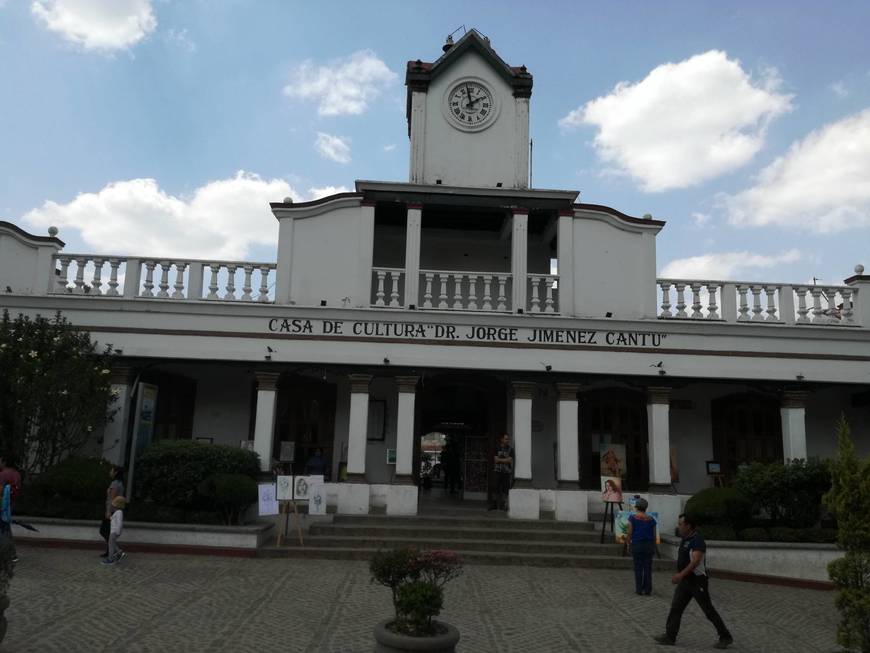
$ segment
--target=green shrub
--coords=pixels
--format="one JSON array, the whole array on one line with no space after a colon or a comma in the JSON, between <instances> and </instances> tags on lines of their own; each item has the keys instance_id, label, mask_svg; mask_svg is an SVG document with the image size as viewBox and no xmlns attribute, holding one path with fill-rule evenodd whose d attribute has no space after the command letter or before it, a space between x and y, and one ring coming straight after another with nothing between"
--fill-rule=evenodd
<instances>
[{"instance_id":1,"label":"green shrub","mask_svg":"<svg viewBox=\"0 0 870 653\"><path fill-rule=\"evenodd\" d=\"M166 506L162 506L150 501L134 501L125 509L125 519L132 521L162 523L186 523L185 513L182 509Z\"/></svg>"},{"instance_id":2,"label":"green shrub","mask_svg":"<svg viewBox=\"0 0 870 653\"><path fill-rule=\"evenodd\" d=\"M48 499L59 497L72 501L93 502L99 507L105 503L106 491L111 481L110 476L111 464L101 458L73 456L46 470L28 489L34 493Z\"/></svg>"},{"instance_id":3,"label":"green shrub","mask_svg":"<svg viewBox=\"0 0 870 653\"><path fill-rule=\"evenodd\" d=\"M836 543L838 534L837 529L827 528L810 528L801 530L801 542L818 543Z\"/></svg>"},{"instance_id":4,"label":"green shrub","mask_svg":"<svg viewBox=\"0 0 870 653\"><path fill-rule=\"evenodd\" d=\"M708 525L726 525L737 530L743 527L750 517L751 501L735 488L716 488L703 489L688 500L685 507L685 512L694 518L699 528Z\"/></svg>"},{"instance_id":5,"label":"green shrub","mask_svg":"<svg viewBox=\"0 0 870 653\"><path fill-rule=\"evenodd\" d=\"M811 460L794 460L787 463L753 463L739 470L734 480L734 487L752 499L752 509L754 514L761 512L767 515L774 526L784 526L794 528L807 528L816 525L820 519L823 497L831 486L831 476L829 464L825 461Z\"/></svg>"},{"instance_id":6,"label":"green shrub","mask_svg":"<svg viewBox=\"0 0 870 653\"><path fill-rule=\"evenodd\" d=\"M848 551L844 557L833 561L828 566L829 576L839 590L836 600L836 605L840 612L841 619L838 625L837 642L848 648L859 647L862 652L870 652L870 551Z\"/></svg>"},{"instance_id":7,"label":"green shrub","mask_svg":"<svg viewBox=\"0 0 870 653\"><path fill-rule=\"evenodd\" d=\"M701 533L705 540L711 540L730 541L737 540L737 534L734 528L730 526L714 525L711 524L702 528Z\"/></svg>"},{"instance_id":8,"label":"green shrub","mask_svg":"<svg viewBox=\"0 0 870 653\"><path fill-rule=\"evenodd\" d=\"M189 509L208 507L210 502L198 492L199 486L213 474L243 474L254 479L259 473L259 458L255 453L234 447L186 441L161 441L144 451L137 460L134 490L137 500L146 499L161 505Z\"/></svg>"},{"instance_id":9,"label":"green shrub","mask_svg":"<svg viewBox=\"0 0 870 653\"><path fill-rule=\"evenodd\" d=\"M798 529L786 527L773 527L768 530L768 534L770 542L802 542L803 529Z\"/></svg>"},{"instance_id":10,"label":"green shrub","mask_svg":"<svg viewBox=\"0 0 870 653\"><path fill-rule=\"evenodd\" d=\"M432 632L432 618L439 614L443 606L443 588L425 581L413 581L398 587L396 602L397 618L397 628L406 633L413 635L425 635Z\"/></svg>"},{"instance_id":11,"label":"green shrub","mask_svg":"<svg viewBox=\"0 0 870 653\"><path fill-rule=\"evenodd\" d=\"M739 532L739 539L745 541L758 542L769 541L769 536L766 528L755 528L748 528Z\"/></svg>"},{"instance_id":12,"label":"green shrub","mask_svg":"<svg viewBox=\"0 0 870 653\"><path fill-rule=\"evenodd\" d=\"M243 474L215 474L204 481L199 485L198 490L201 495L210 499L216 509L221 515L224 523L230 525L240 523L241 518L248 506L257 501L258 497L257 483L250 477Z\"/></svg>"}]
</instances>

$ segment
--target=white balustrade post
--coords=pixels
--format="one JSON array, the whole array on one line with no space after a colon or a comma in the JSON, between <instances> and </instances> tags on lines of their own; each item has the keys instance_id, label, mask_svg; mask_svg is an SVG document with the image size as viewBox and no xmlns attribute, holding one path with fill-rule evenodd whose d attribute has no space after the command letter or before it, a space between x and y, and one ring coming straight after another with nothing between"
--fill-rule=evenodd
<instances>
[{"instance_id":1,"label":"white balustrade post","mask_svg":"<svg viewBox=\"0 0 870 653\"><path fill-rule=\"evenodd\" d=\"M809 311L806 301L806 296L808 292L808 288L804 287L799 287L795 289L798 300L797 317L796 321L798 324L809 323L808 313Z\"/></svg>"},{"instance_id":2,"label":"white balustrade post","mask_svg":"<svg viewBox=\"0 0 870 653\"><path fill-rule=\"evenodd\" d=\"M811 293L813 300L812 314L813 313L812 323L817 324L825 322L827 318L824 316L821 304L821 297L822 289L816 286L812 286Z\"/></svg>"},{"instance_id":3,"label":"white balustrade post","mask_svg":"<svg viewBox=\"0 0 870 653\"><path fill-rule=\"evenodd\" d=\"M221 264L209 264L211 274L209 286L209 292L205 299L212 300L216 300L220 299L218 292L219 287L218 282L218 275L221 268Z\"/></svg>"},{"instance_id":4,"label":"white balustrade post","mask_svg":"<svg viewBox=\"0 0 870 653\"><path fill-rule=\"evenodd\" d=\"M422 205L415 203L408 203L406 210L406 234L404 279L405 277L404 298L403 306L418 305L421 239Z\"/></svg>"},{"instance_id":5,"label":"white balustrade post","mask_svg":"<svg viewBox=\"0 0 870 653\"><path fill-rule=\"evenodd\" d=\"M102 282L101 278L102 272L102 268L106 259L98 258L93 259L94 269L91 285L91 294L96 295L102 295Z\"/></svg>"},{"instance_id":6,"label":"white balustrade post","mask_svg":"<svg viewBox=\"0 0 870 653\"><path fill-rule=\"evenodd\" d=\"M843 306L841 313L841 317L843 324L850 325L854 325L853 296L852 289L847 287L840 290L841 293Z\"/></svg>"},{"instance_id":7,"label":"white balustrade post","mask_svg":"<svg viewBox=\"0 0 870 653\"><path fill-rule=\"evenodd\" d=\"M511 275L513 280L512 289L512 311L526 310L527 286L528 242L528 209L522 208L515 208L512 213Z\"/></svg>"},{"instance_id":8,"label":"white balustrade post","mask_svg":"<svg viewBox=\"0 0 870 653\"><path fill-rule=\"evenodd\" d=\"M775 302L775 295L779 288L774 285L765 285L764 290L767 296L767 307L766 311L767 315L765 319L766 321L775 322L781 321L777 314L777 308Z\"/></svg>"},{"instance_id":9,"label":"white balustrade post","mask_svg":"<svg viewBox=\"0 0 870 653\"><path fill-rule=\"evenodd\" d=\"M579 384L567 383L557 383L556 387L558 395L557 426L558 482L559 488L567 488L578 489L579 477L579 441L578 437L579 421L578 403L577 394L580 388Z\"/></svg>"},{"instance_id":10,"label":"white balustrade post","mask_svg":"<svg viewBox=\"0 0 870 653\"><path fill-rule=\"evenodd\" d=\"M671 492L669 425L669 400L671 388L667 387L648 387L647 392L648 438L649 474L649 484L651 492Z\"/></svg>"},{"instance_id":11,"label":"white balustrade post","mask_svg":"<svg viewBox=\"0 0 870 653\"><path fill-rule=\"evenodd\" d=\"M828 309L826 313L827 318L827 323L832 324L840 324L839 311L839 306L837 299L838 289L835 287L830 287L823 290L828 304Z\"/></svg>"},{"instance_id":12,"label":"white balustrade post","mask_svg":"<svg viewBox=\"0 0 870 653\"><path fill-rule=\"evenodd\" d=\"M693 299L691 319L703 319L702 307L700 295L702 284L698 282L692 282L690 285Z\"/></svg>"},{"instance_id":13,"label":"white balustrade post","mask_svg":"<svg viewBox=\"0 0 870 653\"><path fill-rule=\"evenodd\" d=\"M154 296L153 290L154 286L153 277L156 261L150 260L146 260L145 262L146 273L146 277L143 285L143 289L140 296L148 298L153 298Z\"/></svg>"},{"instance_id":14,"label":"white balustrade post","mask_svg":"<svg viewBox=\"0 0 870 653\"><path fill-rule=\"evenodd\" d=\"M84 294L85 290L84 289L85 282L84 281L84 272L87 261L86 258L81 257L75 259L77 268L76 272L76 276L74 281L75 287L73 291L76 294Z\"/></svg>"},{"instance_id":15,"label":"white balustrade post","mask_svg":"<svg viewBox=\"0 0 870 653\"><path fill-rule=\"evenodd\" d=\"M350 374L349 378L350 382L350 400L348 446L348 462L347 466L348 480L365 484L367 431L368 426L369 386L372 376L363 374Z\"/></svg>"},{"instance_id":16,"label":"white balustrade post","mask_svg":"<svg viewBox=\"0 0 870 653\"><path fill-rule=\"evenodd\" d=\"M140 259L134 258L128 258L126 262L124 283L123 296L129 299L137 297L139 293L141 278L141 271L142 263Z\"/></svg>"},{"instance_id":17,"label":"white balustrade post","mask_svg":"<svg viewBox=\"0 0 870 653\"><path fill-rule=\"evenodd\" d=\"M375 306L386 306L384 285L386 277L386 271L382 270L376 270L377 281L376 296Z\"/></svg>"},{"instance_id":18,"label":"white balustrade post","mask_svg":"<svg viewBox=\"0 0 870 653\"><path fill-rule=\"evenodd\" d=\"M109 260L110 270L110 278L108 282L108 289L106 293L107 296L118 296L119 294L117 289L119 285L118 278L118 270L121 263L121 259L114 258Z\"/></svg>"},{"instance_id":19,"label":"white balustrade post","mask_svg":"<svg viewBox=\"0 0 870 653\"><path fill-rule=\"evenodd\" d=\"M68 275L69 273L69 266L72 258L64 256L58 256L58 260L60 263L60 271L57 277L57 283L56 292L65 293L70 292Z\"/></svg>"},{"instance_id":20,"label":"white balustrade post","mask_svg":"<svg viewBox=\"0 0 870 653\"><path fill-rule=\"evenodd\" d=\"M686 319L688 316L685 310L686 306L684 295L686 284L681 282L675 282L676 294L676 312L675 317L679 319Z\"/></svg>"},{"instance_id":21,"label":"white balustrade post","mask_svg":"<svg viewBox=\"0 0 870 653\"><path fill-rule=\"evenodd\" d=\"M707 319L712 320L716 320L720 319L717 302L717 292L720 286L714 283L707 284L708 298L708 310Z\"/></svg>"},{"instance_id":22,"label":"white balustrade post","mask_svg":"<svg viewBox=\"0 0 870 653\"><path fill-rule=\"evenodd\" d=\"M532 293L530 301L530 313L540 313L540 304L539 291L540 277L535 276L531 276L529 280Z\"/></svg>"},{"instance_id":23,"label":"white balustrade post","mask_svg":"<svg viewBox=\"0 0 870 653\"><path fill-rule=\"evenodd\" d=\"M268 282L270 271L273 269L268 265L261 265L259 269L260 273L260 282L259 293L257 298L257 302L264 303L270 302L268 291L269 287ZM276 270L276 278L277 276L277 268Z\"/></svg>"},{"instance_id":24,"label":"white balustrade post","mask_svg":"<svg viewBox=\"0 0 870 653\"><path fill-rule=\"evenodd\" d=\"M425 286L423 308L428 309L432 309L432 286L434 277L434 273L428 272L425 275Z\"/></svg>"},{"instance_id":25,"label":"white balustrade post","mask_svg":"<svg viewBox=\"0 0 870 653\"><path fill-rule=\"evenodd\" d=\"M556 280L552 276L544 277L545 289L545 306L544 313L555 313L554 304L554 298L553 293Z\"/></svg>"},{"instance_id":26,"label":"white balustrade post","mask_svg":"<svg viewBox=\"0 0 870 653\"><path fill-rule=\"evenodd\" d=\"M257 398L255 407L254 449L260 458L260 465L261 471L267 472L271 470L273 457L274 439L274 431L276 412L276 400L277 390L276 385L280 374L273 372L255 372L257 384Z\"/></svg>"},{"instance_id":27,"label":"white balustrade post","mask_svg":"<svg viewBox=\"0 0 870 653\"><path fill-rule=\"evenodd\" d=\"M169 275L172 265L172 261L160 261L159 264L161 268L161 275L159 285L159 292L157 293L157 297L162 298L168 298L169 296L168 290L170 286L169 281Z\"/></svg>"},{"instance_id":28,"label":"white balustrade post","mask_svg":"<svg viewBox=\"0 0 870 653\"><path fill-rule=\"evenodd\" d=\"M449 275L444 273L439 273L440 288L438 309L447 309L449 306L447 302L448 297L447 290L447 286Z\"/></svg>"},{"instance_id":29,"label":"white balustrade post","mask_svg":"<svg viewBox=\"0 0 870 653\"><path fill-rule=\"evenodd\" d=\"M493 275L483 275L484 288L483 293L483 299L482 310L487 311L492 311L492 306L491 287L492 283Z\"/></svg>"},{"instance_id":30,"label":"white balustrade post","mask_svg":"<svg viewBox=\"0 0 870 653\"><path fill-rule=\"evenodd\" d=\"M784 462L796 459L807 459L805 411L807 392L799 391L784 391L781 398L781 423L783 443L783 454Z\"/></svg>"},{"instance_id":31,"label":"white balustrade post","mask_svg":"<svg viewBox=\"0 0 870 653\"><path fill-rule=\"evenodd\" d=\"M461 274L453 274L454 284L454 301L452 307L453 310L463 310L462 295L462 283L465 275Z\"/></svg>"},{"instance_id":32,"label":"white balustrade post","mask_svg":"<svg viewBox=\"0 0 870 653\"><path fill-rule=\"evenodd\" d=\"M174 290L171 296L174 299L185 299L184 289L185 287L184 278L184 274L187 267L187 263L183 261L176 261L175 263L176 273L174 286Z\"/></svg>"},{"instance_id":33,"label":"white balustrade post","mask_svg":"<svg viewBox=\"0 0 870 653\"><path fill-rule=\"evenodd\" d=\"M253 300L252 295L252 278L254 267L252 264L244 264L243 267L244 276L243 287L243 294L241 298L241 301L251 302Z\"/></svg>"},{"instance_id":34,"label":"white balustrade post","mask_svg":"<svg viewBox=\"0 0 870 653\"><path fill-rule=\"evenodd\" d=\"M477 285L478 275L472 274L468 275L469 281L469 288L467 310L474 311L478 310L477 299Z\"/></svg>"},{"instance_id":35,"label":"white balustrade post","mask_svg":"<svg viewBox=\"0 0 870 653\"><path fill-rule=\"evenodd\" d=\"M228 273L226 291L223 299L226 301L236 301L235 290L236 292L235 283L235 276L238 266L231 264L226 265Z\"/></svg>"},{"instance_id":36,"label":"white balustrade post","mask_svg":"<svg viewBox=\"0 0 870 653\"><path fill-rule=\"evenodd\" d=\"M750 319L746 293L747 293L748 287L741 284L736 286L736 288L739 298L739 308L738 310L739 314L737 320L738 322L749 321Z\"/></svg>"},{"instance_id":37,"label":"white balustrade post","mask_svg":"<svg viewBox=\"0 0 870 653\"><path fill-rule=\"evenodd\" d=\"M498 288L497 305L496 310L501 311L507 311L506 299L506 290L507 276L503 275L498 275Z\"/></svg>"},{"instance_id":38,"label":"white balustrade post","mask_svg":"<svg viewBox=\"0 0 870 653\"><path fill-rule=\"evenodd\" d=\"M753 298L752 316L751 321L764 321L764 317L762 314L763 310L761 302L761 293L762 287L757 285L752 285L750 288Z\"/></svg>"},{"instance_id":39,"label":"white balustrade post","mask_svg":"<svg viewBox=\"0 0 870 653\"><path fill-rule=\"evenodd\" d=\"M190 263L188 272L187 297L188 300L203 300L203 279L204 267L202 262L195 261Z\"/></svg>"},{"instance_id":40,"label":"white balustrade post","mask_svg":"<svg viewBox=\"0 0 870 653\"><path fill-rule=\"evenodd\" d=\"M660 287L662 291L662 296L661 311L658 317L666 319L674 317L671 310L670 295L669 295L672 284L669 282L661 282Z\"/></svg>"},{"instance_id":41,"label":"white balustrade post","mask_svg":"<svg viewBox=\"0 0 870 653\"><path fill-rule=\"evenodd\" d=\"M389 306L395 308L400 307L399 294L399 283L402 272L392 271L390 273L391 286L390 301Z\"/></svg>"}]
</instances>

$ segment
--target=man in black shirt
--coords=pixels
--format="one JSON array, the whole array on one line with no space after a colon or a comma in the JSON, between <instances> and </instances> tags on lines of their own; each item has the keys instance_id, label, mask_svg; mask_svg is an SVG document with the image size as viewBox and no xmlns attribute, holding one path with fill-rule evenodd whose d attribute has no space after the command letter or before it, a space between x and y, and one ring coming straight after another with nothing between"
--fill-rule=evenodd
<instances>
[{"instance_id":1,"label":"man in black shirt","mask_svg":"<svg viewBox=\"0 0 870 653\"><path fill-rule=\"evenodd\" d=\"M677 572L672 578L672 583L676 585L671 607L666 624L666 633L654 638L657 643L665 645L674 645L679 631L682 614L693 597L706 616L716 628L719 638L713 648L724 649L733 644L733 638L712 603L709 593L708 580L704 560L706 549L705 541L696 530L696 525L692 517L680 514L678 524L679 531L682 538L679 549L677 563Z\"/></svg>"}]
</instances>

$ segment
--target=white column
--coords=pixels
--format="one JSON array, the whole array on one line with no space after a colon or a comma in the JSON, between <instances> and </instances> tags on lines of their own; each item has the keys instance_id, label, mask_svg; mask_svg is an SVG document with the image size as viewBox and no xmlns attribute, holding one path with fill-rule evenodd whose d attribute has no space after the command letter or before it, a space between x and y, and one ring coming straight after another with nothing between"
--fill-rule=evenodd
<instances>
[{"instance_id":1,"label":"white column","mask_svg":"<svg viewBox=\"0 0 870 653\"><path fill-rule=\"evenodd\" d=\"M569 383L556 383L558 397L557 420L558 483L560 487L578 489L579 477L578 406L577 393L580 385Z\"/></svg>"},{"instance_id":2,"label":"white column","mask_svg":"<svg viewBox=\"0 0 870 653\"><path fill-rule=\"evenodd\" d=\"M783 456L785 462L796 459L807 459L805 409L807 393L802 391L787 391L782 393L781 402L781 423L783 443Z\"/></svg>"},{"instance_id":3,"label":"white column","mask_svg":"<svg viewBox=\"0 0 870 653\"><path fill-rule=\"evenodd\" d=\"M513 382L514 395L513 400L513 434L515 459L514 464L515 488L528 488L532 486L532 433L531 429L532 415L532 397L536 387L535 383Z\"/></svg>"},{"instance_id":4,"label":"white column","mask_svg":"<svg viewBox=\"0 0 870 653\"><path fill-rule=\"evenodd\" d=\"M372 376L363 374L350 374L349 378L351 386L351 392L349 418L348 449L348 463L347 468L348 480L365 483L366 450L368 421L369 387Z\"/></svg>"},{"instance_id":5,"label":"white column","mask_svg":"<svg viewBox=\"0 0 870 653\"><path fill-rule=\"evenodd\" d=\"M559 313L564 316L575 316L574 293L574 238L573 234L574 216L573 211L559 211L557 232L558 288L558 299Z\"/></svg>"},{"instance_id":6,"label":"white column","mask_svg":"<svg viewBox=\"0 0 870 653\"><path fill-rule=\"evenodd\" d=\"M515 97L515 134L517 146L517 150L515 158L514 187L522 189L529 188L529 96L523 94Z\"/></svg>"},{"instance_id":7,"label":"white column","mask_svg":"<svg viewBox=\"0 0 870 653\"><path fill-rule=\"evenodd\" d=\"M270 471L272 463L274 440L274 430L276 411L276 384L280 374L275 372L256 372L257 396L255 411L254 449L260 458L261 471Z\"/></svg>"},{"instance_id":8,"label":"white column","mask_svg":"<svg viewBox=\"0 0 870 653\"><path fill-rule=\"evenodd\" d=\"M425 138L426 104L427 94L424 88L412 88L410 114L409 118L410 122L410 166L409 182L414 183L426 183L424 166L425 156Z\"/></svg>"},{"instance_id":9,"label":"white column","mask_svg":"<svg viewBox=\"0 0 870 653\"><path fill-rule=\"evenodd\" d=\"M422 204L407 204L406 234L405 267L404 302L405 307L410 305L419 306L419 282L420 260Z\"/></svg>"},{"instance_id":10,"label":"white column","mask_svg":"<svg viewBox=\"0 0 870 653\"><path fill-rule=\"evenodd\" d=\"M647 391L649 478L650 492L672 491L670 468L669 417L669 398L671 389L667 387L649 387Z\"/></svg>"},{"instance_id":11,"label":"white column","mask_svg":"<svg viewBox=\"0 0 870 653\"><path fill-rule=\"evenodd\" d=\"M512 283L512 310L515 314L519 309L526 312L527 280L528 235L527 231L528 221L528 209L518 209L513 210L512 221L512 248L511 261Z\"/></svg>"},{"instance_id":12,"label":"white column","mask_svg":"<svg viewBox=\"0 0 870 653\"><path fill-rule=\"evenodd\" d=\"M397 427L396 458L396 481L400 483L412 483L413 465L412 461L415 430L415 393L419 377L415 376L400 376L395 378L398 391Z\"/></svg>"},{"instance_id":13,"label":"white column","mask_svg":"<svg viewBox=\"0 0 870 653\"><path fill-rule=\"evenodd\" d=\"M117 398L112 405L112 409L117 409L111 421L106 423L103 434L102 451L102 457L114 465L125 466L129 417L133 402L130 394L132 382L132 368L120 366L112 369L110 378L112 394Z\"/></svg>"}]
</instances>

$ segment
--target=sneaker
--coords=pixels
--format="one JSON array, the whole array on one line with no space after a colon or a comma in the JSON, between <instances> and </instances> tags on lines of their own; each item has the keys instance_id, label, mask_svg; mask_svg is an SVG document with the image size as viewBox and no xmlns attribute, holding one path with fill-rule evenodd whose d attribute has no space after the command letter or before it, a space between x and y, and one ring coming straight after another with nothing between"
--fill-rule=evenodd
<instances>
[{"instance_id":1,"label":"sneaker","mask_svg":"<svg viewBox=\"0 0 870 653\"><path fill-rule=\"evenodd\" d=\"M110 566L115 564L115 560L114 560L107 558L103 560L99 563L106 566Z\"/></svg>"},{"instance_id":2,"label":"sneaker","mask_svg":"<svg viewBox=\"0 0 870 653\"><path fill-rule=\"evenodd\" d=\"M17 563L19 562L19 558L16 554L13 558L12 556L11 562L16 563Z\"/></svg>"},{"instance_id":3,"label":"sneaker","mask_svg":"<svg viewBox=\"0 0 870 653\"><path fill-rule=\"evenodd\" d=\"M666 634L662 634L664 635L655 636L654 639L658 644L663 645L668 645L672 646L675 645L675 639L671 638Z\"/></svg>"},{"instance_id":4,"label":"sneaker","mask_svg":"<svg viewBox=\"0 0 870 653\"><path fill-rule=\"evenodd\" d=\"M721 637L713 646L713 648L718 649L727 649L733 642L733 638L729 636L727 637Z\"/></svg>"},{"instance_id":5,"label":"sneaker","mask_svg":"<svg viewBox=\"0 0 870 653\"><path fill-rule=\"evenodd\" d=\"M125 558L126 556L126 552L122 551L120 551L117 556L115 561L119 561Z\"/></svg>"}]
</instances>

